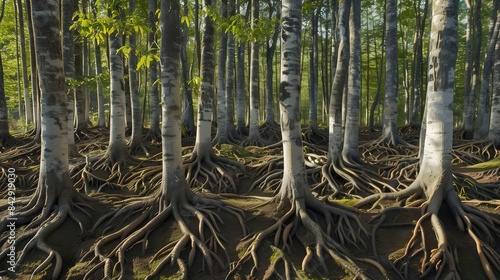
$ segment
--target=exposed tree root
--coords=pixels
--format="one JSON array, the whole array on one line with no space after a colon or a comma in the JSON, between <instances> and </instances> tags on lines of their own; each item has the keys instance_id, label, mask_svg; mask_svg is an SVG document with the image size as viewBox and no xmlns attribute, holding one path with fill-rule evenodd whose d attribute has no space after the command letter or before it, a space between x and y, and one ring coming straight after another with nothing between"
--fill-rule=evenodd
<instances>
[{"instance_id":1,"label":"exposed tree root","mask_svg":"<svg viewBox=\"0 0 500 280\"><path fill-rule=\"evenodd\" d=\"M248 136L247 138L239 142L239 145L243 147L253 146L262 147L267 146L271 144L271 141L264 139L260 134L258 135Z\"/></svg>"},{"instance_id":2,"label":"exposed tree root","mask_svg":"<svg viewBox=\"0 0 500 280\"><path fill-rule=\"evenodd\" d=\"M201 254L203 262L203 269L212 274L218 267L224 269L229 263L228 253L224 244L225 240L220 231L219 224L223 223L221 216L213 210L223 211L237 218L242 228L243 234L246 234L246 228L243 222L243 212L216 199L202 195L195 195L183 185L177 192L166 197L157 194L146 198L129 199L122 201L123 207L101 218L94 227L93 231L102 225L117 230L106 235L96 242L92 250L85 255L82 260L90 257L89 264L94 265L86 274L84 279L95 279L95 274L102 273L105 279L111 279L116 276L120 279L130 279L131 276L127 274L129 266L125 253L135 245L142 244L143 255L148 248L148 240L150 233L162 225L169 219L173 218L180 231L180 237L156 251L150 262L159 261L157 265L145 279L155 279L169 262L172 266L177 266L175 275L180 279L187 279L189 270L193 265L197 254ZM186 250L190 250L187 259L183 259L180 253ZM193 219L197 220L197 227L193 225ZM116 245L112 245L116 241L120 242ZM106 250L111 246L112 250Z\"/></svg>"},{"instance_id":3,"label":"exposed tree root","mask_svg":"<svg viewBox=\"0 0 500 280\"><path fill-rule=\"evenodd\" d=\"M500 220L490 216L474 208L464 204L460 201L451 183L439 180L431 186L425 186L423 181L418 176L414 183L406 189L393 193L386 193L374 194L359 201L355 206L360 207L373 203L374 208L382 199L400 199L413 206L421 205L423 213L416 224L411 238L406 247L404 255L394 262L399 269L405 280L409 278L409 262L419 254L423 254L420 271L422 277L432 277L438 279L445 272L444 279L460 279L456 258L446 234L445 228L439 215L444 201L446 203L455 219L456 224L461 231L466 231L476 244L477 253L487 279L495 279L495 270L500 273L500 255L493 245L500 237ZM423 226L423 222L429 220L437 240L437 248L431 250L427 248L428 243L425 239L427 230ZM426 199L418 199L424 194L423 189L433 189L432 196ZM387 212L394 208L387 208L378 215L375 220L381 219L381 224ZM416 248L419 235L421 240L422 247ZM447 266L447 271L443 268Z\"/></svg>"},{"instance_id":4,"label":"exposed tree root","mask_svg":"<svg viewBox=\"0 0 500 280\"><path fill-rule=\"evenodd\" d=\"M39 143L33 140L23 146L15 147L7 151L1 153L0 158L0 162L6 163L10 163L17 166L27 166L38 165L40 161L41 147Z\"/></svg>"},{"instance_id":5,"label":"exposed tree root","mask_svg":"<svg viewBox=\"0 0 500 280\"><path fill-rule=\"evenodd\" d=\"M280 142L281 140L281 129L279 125L275 122L264 122L259 128L260 135L265 139L273 143Z\"/></svg>"},{"instance_id":6,"label":"exposed tree root","mask_svg":"<svg viewBox=\"0 0 500 280\"><path fill-rule=\"evenodd\" d=\"M47 238L65 222L68 218L75 222L80 228L80 234L84 234L84 225L75 214L75 209L91 218L91 214L86 210L93 208L87 204L88 200L70 188L64 188L62 194L46 193L44 188L38 188L36 192L32 195L30 199L18 202L15 214L15 222L16 228L20 228L25 224L15 241L17 246L26 240L28 240L18 257L16 261L19 265L23 261L25 257L35 249L45 252L47 256L43 262L33 270L32 277L33 277L48 267L53 263L52 275L49 279L58 279L63 266L63 260L60 254L52 248L46 242ZM3 217L0 223L0 227L3 233L0 239L2 246L2 250L0 253L0 259L5 258L10 249L8 239L9 231L5 230L9 222L7 212Z\"/></svg>"},{"instance_id":7,"label":"exposed tree root","mask_svg":"<svg viewBox=\"0 0 500 280\"><path fill-rule=\"evenodd\" d=\"M336 160L329 158L321 168L317 168L317 172L321 172L322 176L321 175L322 180L314 187L314 190L324 195L326 195L329 191L334 196L341 194L356 197L369 193L390 192L396 191L395 187L390 184L392 183L382 179L376 170L370 170L374 167L362 163L358 163L352 160L340 157Z\"/></svg>"},{"instance_id":8,"label":"exposed tree root","mask_svg":"<svg viewBox=\"0 0 500 280\"><path fill-rule=\"evenodd\" d=\"M211 148L207 153L198 154L195 150L191 153L184 156L184 170L186 170L186 178L190 187L195 188L199 188L210 191L214 193L229 192L237 192L237 187L235 183L234 178L243 174L244 172L244 168L242 164L236 161L217 156Z\"/></svg>"},{"instance_id":9,"label":"exposed tree root","mask_svg":"<svg viewBox=\"0 0 500 280\"><path fill-rule=\"evenodd\" d=\"M328 146L329 137L327 132L324 132L316 128L315 129L308 127L303 129L302 130L302 135L303 141L311 144L315 146L320 146L325 147L323 146Z\"/></svg>"},{"instance_id":10,"label":"exposed tree root","mask_svg":"<svg viewBox=\"0 0 500 280\"><path fill-rule=\"evenodd\" d=\"M362 238L369 235L361 224L355 213L351 211L332 205L324 204L309 194L305 197L295 200L284 214L277 213L277 222L270 227L254 235L246 242L248 246L239 261L233 265L226 279L230 279L237 274L244 264L251 260L253 264L250 274L251 277L257 277L261 268L257 252L265 240L270 238L274 240L272 245L278 249L279 258L285 262L285 270L284 274L287 279L299 278L297 270L288 264L283 252L288 252L291 244L296 237L305 246L306 253L302 263L302 269L307 271L310 267L312 259L319 263L323 276L327 276L329 272L326 262L327 258L324 253L331 257L338 266L358 278L367 279L362 270L353 260L343 246L347 244L353 246L366 246ZM271 264L265 275L277 274L276 262ZM277 199L269 201L273 203L277 202ZM323 229L320 223L324 225Z\"/></svg>"}]
</instances>

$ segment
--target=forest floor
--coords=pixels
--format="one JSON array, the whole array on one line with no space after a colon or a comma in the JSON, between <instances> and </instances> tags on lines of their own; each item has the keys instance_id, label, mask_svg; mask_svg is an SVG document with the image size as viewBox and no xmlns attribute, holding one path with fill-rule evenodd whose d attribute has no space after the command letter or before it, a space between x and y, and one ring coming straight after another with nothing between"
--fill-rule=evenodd
<instances>
[{"instance_id":1,"label":"forest floor","mask_svg":"<svg viewBox=\"0 0 500 280\"><path fill-rule=\"evenodd\" d=\"M93 245L101 238L106 230L104 227L91 231L92 223L107 213L117 208L115 201L137 196L137 192L127 185L120 184L120 187L104 188L105 196L95 196L98 186L93 186L90 191L95 198L91 203L94 209L90 218L80 213L86 232L81 233L78 225L69 219L48 238L47 244L60 253L63 261L63 269L60 279L83 279L84 275L90 270L89 259L85 254L92 251ZM250 166L265 159L271 153L280 154L280 148L266 149L251 147L245 148L227 145L215 151L221 156L237 159L247 167L245 175L234 178L239 195L224 195L218 199L243 210L245 222L250 234L259 232L268 228L276 221L275 213L277 205L265 202L274 195L272 191L255 188L249 192L256 179ZM402 256L414 230L415 224L421 215L419 208L401 208L394 211L389 212L385 221L371 238L375 241L378 261L387 269L389 279L400 279L396 273L390 269L390 262ZM150 233L147 249L139 245L132 247L126 254L126 262L132 279L143 279L159 264L154 254L168 242L179 239L181 233L174 220L168 221ZM462 279L486 279L476 251L476 245L466 232L461 232L455 224L451 213L444 207L440 214L454 252L460 274ZM224 215L220 230L225 239L225 244L231 262L237 262L245 250L246 243L238 220L230 215ZM19 170L18 175L24 177L22 186L17 189L18 196L29 195L36 186L36 155L25 155L28 159L8 164ZM259 252L260 267L253 277L249 278L251 266L245 266L229 279L262 279L277 255L277 251L272 251L270 241L265 241ZM495 159L489 167L479 169L462 164L455 168L480 182L490 184L500 184L500 165ZM329 269L327 273L321 270L318 263L311 262L307 271L302 271L303 279L352 279L351 275L335 264L332 259L328 259L327 264ZM0 274L0 279L30 279L31 275L46 257L44 252L34 251L18 266L15 274L10 273ZM188 273L188 279L206 279L217 280L226 278L228 270L216 269L212 275L208 274L200 257L197 257ZM292 240L292 245L285 251L285 259L295 268L300 271L302 262L306 254L302 240ZM398 202L388 201L373 209L364 209L357 215L370 233L375 225L369 221L383 208L399 206ZM97 138L90 138L80 141L78 146L82 154L89 152L89 142L94 146L90 154L100 154L107 144L106 135L101 135ZM368 249L345 245L350 254L357 258L374 258L370 237L365 237ZM410 279L420 279L419 272L423 254L418 254L408 265ZM500 219L500 213L498 205L486 203L478 204L470 203L491 216ZM373 265L363 262L356 262L371 279L385 279ZM167 266L158 279L177 279L176 267ZM347 206L353 205L357 199L342 197L333 199L322 197L333 202ZM49 279L53 265L34 275L32 279ZM283 262L275 267L279 273L269 279L284 279L284 267ZM363 143L378 138L378 133L364 133L361 139ZM199 225L196 217L185 217L189 227L196 229ZM427 239L427 248L434 248L436 244L434 235ZM102 279L102 272L91 275L88 279ZM500 237L496 235L497 242L495 250L500 251ZM186 250L181 253L181 258L187 259L189 252ZM7 204L5 196L1 196L0 205ZM422 225L431 233L429 221ZM307 233L299 234L298 238L308 239ZM0 265L0 271L5 270L5 259ZM160 169L162 164L156 156L157 163ZM138 172L132 166L128 172ZM20 240L19 249L26 243ZM73 160L73 165L83 160Z\"/></svg>"}]
</instances>

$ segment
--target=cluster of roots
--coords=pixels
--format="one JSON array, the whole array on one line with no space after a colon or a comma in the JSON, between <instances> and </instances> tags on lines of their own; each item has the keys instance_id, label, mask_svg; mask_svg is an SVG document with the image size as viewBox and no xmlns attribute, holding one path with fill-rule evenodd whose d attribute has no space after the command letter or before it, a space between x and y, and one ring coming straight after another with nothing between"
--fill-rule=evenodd
<instances>
[{"instance_id":1,"label":"cluster of roots","mask_svg":"<svg viewBox=\"0 0 500 280\"><path fill-rule=\"evenodd\" d=\"M303 131L307 180L313 189L310 195L289 201L281 199L279 191L283 187L283 161L278 125L268 123L260 128L261 136L276 143L269 146L240 148L253 151L249 156L234 155L235 161L220 155L216 149L201 153L190 146L184 146L185 180L180 180L180 191L168 194L162 192L161 154L156 142L149 140L147 157L136 158L124 150L117 156L106 155L107 142L104 130L90 129L79 133L77 139L78 157L71 159L72 190L54 194L35 187L38 183L40 144L23 140L23 145L5 146L0 156L0 192L5 198L9 169L15 168L17 189L16 216L20 230L15 242L21 250L18 259L20 263L33 251L41 252L42 260L31 272L32 276L48 272L54 279L64 274L68 264L47 239L67 221L80 229L79 238L95 241L79 261L89 268L85 273L85 279L108 278L130 279L134 274L132 257L140 253L150 264L148 279L156 279L160 274L182 279L192 277L194 268L204 274L215 274L223 270L226 278L297 279L318 276L328 278L337 275L356 279L383 278L408 279L418 275L423 278L458 279L461 273L456 241L449 237L449 232L455 228L464 232L476 248L479 263L488 279L497 279L500 272L500 221L498 216L487 214L478 209L486 205L491 209L500 209L500 168L481 170L472 167L500 156L499 150L489 141L467 141L455 138L452 161L454 168L451 181L435 183L438 195L426 198L423 183L418 179L419 167L417 142L418 129L409 125L399 132L407 141L405 145L396 145L367 138L360 148L361 161L350 157L330 158L326 147L328 138L324 132L307 129ZM274 221L262 231L253 231L245 217L249 213L221 201L253 198L264 193L266 204L249 210L272 206L279 211L271 215ZM401 254L393 260L379 253L378 237L382 228L410 226L413 230ZM224 233L228 222L237 222L241 229L240 254L237 258ZM394 224L387 218L397 211L421 211L412 223ZM4 260L9 249L7 245L6 218L2 217L0 224L3 233L0 237L0 259ZM355 201L354 208L334 203L337 198ZM9 204L1 204L0 212L7 213ZM95 208L104 206L111 210L104 214ZM249 187L241 188L241 181L250 181ZM365 224L367 215L373 218ZM184 138L186 144L192 138Z\"/></svg>"}]
</instances>

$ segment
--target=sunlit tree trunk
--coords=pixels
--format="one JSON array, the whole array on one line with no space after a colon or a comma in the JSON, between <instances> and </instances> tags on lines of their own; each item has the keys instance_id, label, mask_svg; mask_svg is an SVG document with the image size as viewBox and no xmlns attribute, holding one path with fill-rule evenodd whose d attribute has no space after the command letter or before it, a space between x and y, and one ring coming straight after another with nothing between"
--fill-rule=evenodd
<instances>
[{"instance_id":1,"label":"sunlit tree trunk","mask_svg":"<svg viewBox=\"0 0 500 280\"><path fill-rule=\"evenodd\" d=\"M361 70L361 39L360 35L361 23L361 5L360 0L353 0L350 13L350 54L348 87L347 104L347 113L345 123L345 134L342 153L342 157L348 162L361 162L359 151L359 135L360 101L361 80L360 76Z\"/></svg>"},{"instance_id":2,"label":"sunlit tree trunk","mask_svg":"<svg viewBox=\"0 0 500 280\"><path fill-rule=\"evenodd\" d=\"M217 130L216 135L213 141L214 144L217 145L228 143L228 128L226 90L226 78L228 34L227 35L226 30L220 30L219 39L219 51L217 75ZM228 15L228 11L227 7L228 1L226 0L221 0L221 12L222 20L226 20Z\"/></svg>"},{"instance_id":3,"label":"sunlit tree trunk","mask_svg":"<svg viewBox=\"0 0 500 280\"><path fill-rule=\"evenodd\" d=\"M214 79L215 60L214 39L214 23L211 17L207 15L204 20L203 45L202 52L201 75L202 79L200 92L198 100L198 109L197 124L196 141L194 151L201 157L207 156L211 149L211 129L213 114ZM214 8L215 2L212 0L205 0L205 6L208 7Z\"/></svg>"},{"instance_id":4,"label":"sunlit tree trunk","mask_svg":"<svg viewBox=\"0 0 500 280\"><path fill-rule=\"evenodd\" d=\"M162 209L164 209L175 199L179 197L184 197L184 193L189 191L186 184L182 163L181 130L181 113L180 90L181 78L180 74L181 64L180 58L181 52L180 3L176 0L161 1L160 28L162 33L162 37L160 53L161 77L162 115L162 179L162 199L160 203Z\"/></svg>"},{"instance_id":5,"label":"sunlit tree trunk","mask_svg":"<svg viewBox=\"0 0 500 280\"><path fill-rule=\"evenodd\" d=\"M97 127L106 127L105 118L105 105L101 75L103 71L102 70L101 51L100 46L97 42L95 39L94 42L95 71L97 78L96 93L97 97L98 111L98 118Z\"/></svg>"},{"instance_id":6,"label":"sunlit tree trunk","mask_svg":"<svg viewBox=\"0 0 500 280\"><path fill-rule=\"evenodd\" d=\"M127 150L125 137L126 123L125 116L126 104L124 75L123 60L121 56L117 51L122 45L122 36L117 34L111 34L109 38L110 76L110 133L108 149L105 157L109 158L110 162L113 163L120 162Z\"/></svg>"},{"instance_id":7,"label":"sunlit tree trunk","mask_svg":"<svg viewBox=\"0 0 500 280\"><path fill-rule=\"evenodd\" d=\"M30 40L29 41L30 57L31 79L31 92L32 90L31 99L31 107L33 118L33 122L35 126L34 137L35 141L39 142L41 139L41 125L40 102L39 81L37 67L38 63L37 62L35 46L34 31L32 16L31 9L31 1L25 1L25 5L27 13L27 20L26 18L28 32Z\"/></svg>"},{"instance_id":8,"label":"sunlit tree trunk","mask_svg":"<svg viewBox=\"0 0 500 280\"><path fill-rule=\"evenodd\" d=\"M237 123L236 127L237 131L241 134L246 134L247 130L245 122L245 70L244 72L245 66L245 44L240 44L237 49L237 59L236 74L237 78L236 83L236 115Z\"/></svg>"},{"instance_id":9,"label":"sunlit tree trunk","mask_svg":"<svg viewBox=\"0 0 500 280\"><path fill-rule=\"evenodd\" d=\"M301 63L300 59L301 37L301 8L302 4L300 0L287 0L282 2L282 9L281 60L280 96L279 96L284 165L284 172L282 186L279 192L279 200L282 207L288 207L297 200L303 198L308 191L305 170L300 120L300 109L299 105L300 97L300 67Z\"/></svg>"}]
</instances>

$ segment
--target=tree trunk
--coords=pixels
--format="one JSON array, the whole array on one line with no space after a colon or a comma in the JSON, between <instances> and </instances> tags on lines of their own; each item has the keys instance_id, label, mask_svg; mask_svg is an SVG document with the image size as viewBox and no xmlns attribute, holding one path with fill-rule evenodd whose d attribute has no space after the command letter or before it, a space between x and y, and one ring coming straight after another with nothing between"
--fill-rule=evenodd
<instances>
[{"instance_id":1,"label":"tree trunk","mask_svg":"<svg viewBox=\"0 0 500 280\"><path fill-rule=\"evenodd\" d=\"M480 92L477 115L475 126L474 137L476 139L481 139L487 137L488 133L489 125L490 103L490 86L491 72L493 65L495 47L500 27L500 20L497 19L497 11L500 7L498 6L493 7L490 18L490 23L488 37L488 43L484 60Z\"/></svg>"},{"instance_id":2,"label":"tree trunk","mask_svg":"<svg viewBox=\"0 0 500 280\"><path fill-rule=\"evenodd\" d=\"M278 38L280 30L278 25L277 25L272 36L271 41L267 43L266 50L266 78L265 82L266 84L265 88L266 94L266 102L265 111L266 109L265 118L265 123L269 125L276 125L274 109L275 104L274 97L273 74L274 73L273 66L273 62L274 56L276 49ZM276 17L279 18L281 17L280 6L280 2L276 1L275 3L278 7L278 9ZM270 13L270 18L272 15Z\"/></svg>"},{"instance_id":3,"label":"tree trunk","mask_svg":"<svg viewBox=\"0 0 500 280\"><path fill-rule=\"evenodd\" d=\"M386 18L385 22L386 44L386 70L385 89L384 112L384 119L381 137L381 142L386 143L390 146L394 147L405 142L398 134L397 123L398 95L398 55L397 32L397 0L386 0Z\"/></svg>"},{"instance_id":4,"label":"tree trunk","mask_svg":"<svg viewBox=\"0 0 500 280\"><path fill-rule=\"evenodd\" d=\"M226 69L227 55L228 35L225 30L220 30L219 41L220 39L219 50L218 64L217 75L218 75L217 82L217 130L215 138L213 140L213 144L217 145L224 144L228 143L228 128L226 96ZM227 20L228 12L228 0L221 0L221 15L223 21Z\"/></svg>"},{"instance_id":5,"label":"tree trunk","mask_svg":"<svg viewBox=\"0 0 500 280\"><path fill-rule=\"evenodd\" d=\"M333 162L337 161L341 154L341 150L343 145L342 124L342 102L343 94L348 75L350 50L349 33L349 19L351 0L339 1L338 25L336 33L338 34L338 43L339 41L337 52L338 52L335 72L334 74L329 107L329 145L328 156Z\"/></svg>"},{"instance_id":6,"label":"tree trunk","mask_svg":"<svg viewBox=\"0 0 500 280\"><path fill-rule=\"evenodd\" d=\"M194 122L194 112L192 90L191 86L189 84L189 70L187 52L188 40L189 36L187 24L183 24L182 27L183 32L182 33L181 58L182 72L183 96L183 108L181 120L186 134L191 135L195 133L196 128ZM189 13L189 5L187 0L184 0L184 16L188 17Z\"/></svg>"},{"instance_id":7,"label":"tree trunk","mask_svg":"<svg viewBox=\"0 0 500 280\"><path fill-rule=\"evenodd\" d=\"M98 118L97 127L106 127L105 114L105 104L103 90L102 82L101 78L102 70L101 51L100 46L95 38L94 45L95 71L97 79L96 80L96 90L98 110Z\"/></svg>"},{"instance_id":8,"label":"tree trunk","mask_svg":"<svg viewBox=\"0 0 500 280\"><path fill-rule=\"evenodd\" d=\"M308 191L305 170L301 130L299 96L300 98L301 36L301 7L302 5L300 0L286 0L282 2L282 17L281 22L282 26L281 43L281 67L280 94L279 98L284 164L284 170L282 186L279 192L279 200L282 207L289 207L291 203L305 196Z\"/></svg>"},{"instance_id":9,"label":"tree trunk","mask_svg":"<svg viewBox=\"0 0 500 280\"><path fill-rule=\"evenodd\" d=\"M19 27L19 32L21 55L22 67L24 100L25 116L25 122L27 126L33 123L33 110L31 104L31 99L29 93L29 85L27 61L28 61L26 53L26 44L24 23L24 14L23 16L24 11L23 6L21 0L16 0L17 2L18 13Z\"/></svg>"},{"instance_id":10,"label":"tree trunk","mask_svg":"<svg viewBox=\"0 0 500 280\"><path fill-rule=\"evenodd\" d=\"M31 97L31 107L33 118L33 122L35 126L34 137L35 141L40 141L41 137L41 125L40 102L39 83L37 67L38 63L36 57L35 43L33 21L32 17L32 13L27 12L27 22L28 32L30 40L29 46L30 50L31 85L32 94ZM31 1L25 1L26 11L31 11Z\"/></svg>"},{"instance_id":11,"label":"tree trunk","mask_svg":"<svg viewBox=\"0 0 500 280\"><path fill-rule=\"evenodd\" d=\"M150 101L151 113L150 128L149 137L153 140L160 140L160 102L158 86L157 82L158 76L158 66L157 61L153 59L149 66L149 73L150 93L151 97ZM157 48L155 40L156 36L156 26L157 18L156 14L157 6L157 0L148 0L148 23L151 30L148 34L148 47L149 55L153 56L157 54Z\"/></svg>"},{"instance_id":12,"label":"tree trunk","mask_svg":"<svg viewBox=\"0 0 500 280\"><path fill-rule=\"evenodd\" d=\"M203 46L202 51L201 76L202 77L201 86L198 102L198 109L197 126L195 150L200 157L204 157L211 149L211 130L213 114L214 79L215 60L214 47L214 23L211 17L207 15L204 19ZM214 8L215 4L214 0L205 0L204 4L207 7Z\"/></svg>"},{"instance_id":13,"label":"tree trunk","mask_svg":"<svg viewBox=\"0 0 500 280\"><path fill-rule=\"evenodd\" d=\"M234 35L230 30L227 35L228 36L227 47L227 59L226 82L226 100L227 122L227 126L228 136L231 142L235 142L239 140L239 136L237 133L236 128L234 122L234 94L235 90L234 86L235 82L235 57L236 53L235 48L235 40ZM235 0L229 0L228 5L228 13L229 17L233 17L236 13Z\"/></svg>"},{"instance_id":14,"label":"tree trunk","mask_svg":"<svg viewBox=\"0 0 500 280\"><path fill-rule=\"evenodd\" d=\"M243 135L247 134L247 130L245 122L245 70L244 72L245 66L245 44L241 43L238 47L237 52L237 64L236 68L237 74L236 72L237 77L236 86L236 109L237 123L236 128L239 134Z\"/></svg>"},{"instance_id":15,"label":"tree trunk","mask_svg":"<svg viewBox=\"0 0 500 280\"><path fill-rule=\"evenodd\" d=\"M129 150L133 153L142 152L147 155L148 153L143 144L143 132L142 134L143 126L142 115L140 105L140 98L137 70L137 58L136 53L137 35L133 30L129 35L129 42L130 52L128 56L128 76L130 92L130 99L132 118L132 132L129 143ZM135 14L136 6L135 0L129 0L129 12L131 16L134 12Z\"/></svg>"},{"instance_id":16,"label":"tree trunk","mask_svg":"<svg viewBox=\"0 0 500 280\"><path fill-rule=\"evenodd\" d=\"M489 136L488 136L498 150L500 147L500 33L498 33L497 38L495 49L495 54L493 74L493 86L492 103L490 119Z\"/></svg>"},{"instance_id":17,"label":"tree trunk","mask_svg":"<svg viewBox=\"0 0 500 280\"><path fill-rule=\"evenodd\" d=\"M313 131L317 130L318 126L318 96L319 92L318 87L318 70L319 64L318 41L318 9L316 8L312 10L311 19L311 44L309 52L310 59L309 64L310 73L309 74L309 126Z\"/></svg>"},{"instance_id":18,"label":"tree trunk","mask_svg":"<svg viewBox=\"0 0 500 280\"><path fill-rule=\"evenodd\" d=\"M350 63L349 73L347 103L347 113L345 125L345 132L344 143L342 152L342 156L346 162L361 162L359 151L359 129L360 101L361 80L360 76L361 70L361 40L360 36L361 22L361 5L359 0L353 0L350 15Z\"/></svg>"},{"instance_id":19,"label":"tree trunk","mask_svg":"<svg viewBox=\"0 0 500 280\"><path fill-rule=\"evenodd\" d=\"M5 93L4 78L4 74L2 58L1 53L0 55L0 148L1 148L5 141L11 137L9 130L9 126L8 115L7 105Z\"/></svg>"},{"instance_id":20,"label":"tree trunk","mask_svg":"<svg viewBox=\"0 0 500 280\"><path fill-rule=\"evenodd\" d=\"M162 167L162 199L161 204L163 209L171 203L170 199L175 199L184 192L188 191L183 170L181 138L182 133L180 124L181 114L180 90L181 48L182 36L179 24L180 20L180 2L175 0L173 1L162 1L161 5L160 28L162 32L160 53L162 106Z\"/></svg>"},{"instance_id":21,"label":"tree trunk","mask_svg":"<svg viewBox=\"0 0 500 280\"><path fill-rule=\"evenodd\" d=\"M70 28L75 10L75 1L71 0L64 0L62 3L62 37L63 43L62 50L62 54L64 61L64 72L66 79L70 80L75 79L74 63L75 61L73 49L74 49L73 43L74 39L73 32ZM70 156L74 156L78 155L75 143L74 132L74 104L73 99L75 93L72 86L68 90L69 93L67 101L68 105L67 111L68 121L68 143Z\"/></svg>"},{"instance_id":22,"label":"tree trunk","mask_svg":"<svg viewBox=\"0 0 500 280\"><path fill-rule=\"evenodd\" d=\"M122 45L122 35L112 34L109 37L110 74L110 135L108 149L105 156L109 159L111 166L117 162L121 162L127 149L125 137L126 125L125 115L126 105L124 74L123 64L123 60L121 56L117 51Z\"/></svg>"},{"instance_id":23,"label":"tree trunk","mask_svg":"<svg viewBox=\"0 0 500 280\"><path fill-rule=\"evenodd\" d=\"M258 146L263 146L264 144L260 135L259 124L260 87L259 83L260 79L259 64L259 43L255 40L250 43L250 76L249 80L250 84L249 92L250 98L250 110L249 133L248 140L244 142L245 145ZM252 33L256 31L260 15L259 6L259 0L251 0L252 5L251 12L251 25Z\"/></svg>"}]
</instances>

